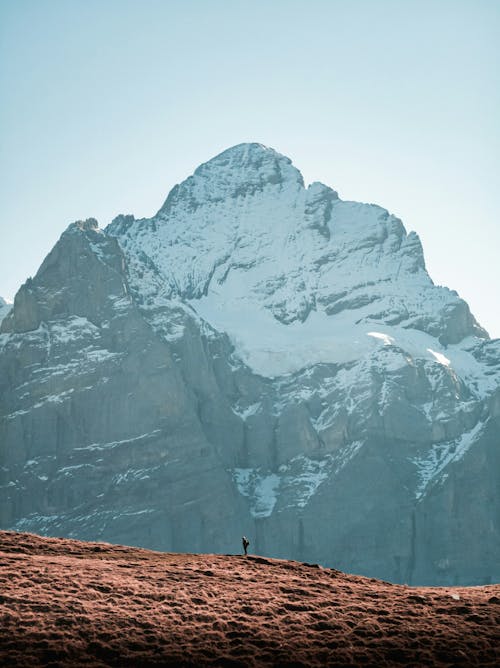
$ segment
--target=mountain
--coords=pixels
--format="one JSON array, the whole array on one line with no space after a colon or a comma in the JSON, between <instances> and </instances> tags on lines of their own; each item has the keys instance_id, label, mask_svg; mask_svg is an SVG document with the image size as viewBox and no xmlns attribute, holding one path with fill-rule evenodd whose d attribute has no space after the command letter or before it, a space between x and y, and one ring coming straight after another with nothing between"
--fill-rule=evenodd
<instances>
[{"instance_id":1,"label":"mountain","mask_svg":"<svg viewBox=\"0 0 500 668\"><path fill-rule=\"evenodd\" d=\"M92 218L69 225L34 277L21 287L0 329L0 527L131 544L172 551L230 551L243 532L260 554L311 561L397 582L417 584L481 584L500 579L500 475L498 438L500 413L500 340L490 340L456 292L434 285L427 272L419 237L381 207L340 200L337 192L318 182L305 187L301 174L285 156L258 144L242 144L217 155L171 191L158 213L149 220L120 215L103 231Z\"/></svg>"},{"instance_id":2,"label":"mountain","mask_svg":"<svg viewBox=\"0 0 500 668\"><path fill-rule=\"evenodd\" d=\"M450 666L498 666L498 635L500 584L473 588L417 589L352 575L306 563L237 555L168 554L121 546L51 538L0 531L1 578L0 613L0 665L5 666L183 666L246 666L256 668L267 666Z\"/></svg>"}]
</instances>

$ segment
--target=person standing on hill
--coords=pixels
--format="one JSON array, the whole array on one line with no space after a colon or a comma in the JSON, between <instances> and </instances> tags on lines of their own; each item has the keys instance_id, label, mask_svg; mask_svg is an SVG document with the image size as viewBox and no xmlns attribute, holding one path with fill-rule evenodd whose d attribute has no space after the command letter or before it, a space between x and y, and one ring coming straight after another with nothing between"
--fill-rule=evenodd
<instances>
[{"instance_id":1,"label":"person standing on hill","mask_svg":"<svg viewBox=\"0 0 500 668\"><path fill-rule=\"evenodd\" d=\"M250 543L248 539L244 536L242 537L242 541L244 552L244 554L247 555L247 549Z\"/></svg>"}]
</instances>

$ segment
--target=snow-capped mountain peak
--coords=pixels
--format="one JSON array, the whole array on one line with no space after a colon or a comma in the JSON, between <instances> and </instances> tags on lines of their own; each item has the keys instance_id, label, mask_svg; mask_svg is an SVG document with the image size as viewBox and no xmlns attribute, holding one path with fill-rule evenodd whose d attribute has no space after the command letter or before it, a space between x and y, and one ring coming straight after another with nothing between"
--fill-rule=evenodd
<instances>
[{"instance_id":1,"label":"snow-capped mountain peak","mask_svg":"<svg viewBox=\"0 0 500 668\"><path fill-rule=\"evenodd\" d=\"M427 273L420 240L414 232L407 233L401 221L379 206L341 200L333 189L316 181L305 189L301 175L288 158L259 144L242 144L225 151L195 170L194 174L172 190L158 214L148 221L119 216L106 230L118 238L129 259L131 282L136 291L153 299L178 298L189 303L196 312L218 330L228 333L244 361L259 373L278 375L299 369L306 363L347 361L371 350L372 341L366 334L374 329L398 326L439 337L441 344L456 343L469 334L485 335L469 313L467 305L451 290L434 286ZM149 281L144 277L144 257L148 259Z\"/></svg>"},{"instance_id":2,"label":"snow-capped mountain peak","mask_svg":"<svg viewBox=\"0 0 500 668\"><path fill-rule=\"evenodd\" d=\"M175 212L179 205L193 211L199 206L221 201L226 198L236 198L245 197L268 188L282 187L286 184L295 188L304 187L302 175L291 163L290 159L269 148L257 143L247 143L238 145L226 150L197 168L192 176L173 189L158 213L158 217L165 217Z\"/></svg>"}]
</instances>

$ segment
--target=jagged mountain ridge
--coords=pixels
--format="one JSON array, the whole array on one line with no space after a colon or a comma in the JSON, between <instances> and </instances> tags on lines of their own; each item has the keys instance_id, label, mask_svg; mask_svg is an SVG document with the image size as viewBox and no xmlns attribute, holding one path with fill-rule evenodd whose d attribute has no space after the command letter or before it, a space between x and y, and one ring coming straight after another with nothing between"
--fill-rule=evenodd
<instances>
[{"instance_id":1,"label":"jagged mountain ridge","mask_svg":"<svg viewBox=\"0 0 500 668\"><path fill-rule=\"evenodd\" d=\"M155 217L141 220L121 215L103 233L92 220L70 226L35 276L22 287L1 329L2 464L3 526L124 542L174 550L227 550L243 528L261 553L308 559L397 581L470 583L498 577L495 554L499 545L497 436L500 401L500 341L490 341L456 293L434 285L427 274L419 238L381 207L342 201L334 190L317 183L307 187L289 159L259 144L239 145L212 159L172 191Z\"/></svg>"}]
</instances>

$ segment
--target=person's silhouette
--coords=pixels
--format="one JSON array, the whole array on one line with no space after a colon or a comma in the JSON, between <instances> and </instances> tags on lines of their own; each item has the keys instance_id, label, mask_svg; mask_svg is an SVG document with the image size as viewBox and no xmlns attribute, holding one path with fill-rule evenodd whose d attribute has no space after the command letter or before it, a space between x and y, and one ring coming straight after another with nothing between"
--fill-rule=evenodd
<instances>
[{"instance_id":1,"label":"person's silhouette","mask_svg":"<svg viewBox=\"0 0 500 668\"><path fill-rule=\"evenodd\" d=\"M247 549L250 543L246 537L244 536L242 537L242 541L244 552L244 554L247 555Z\"/></svg>"}]
</instances>

